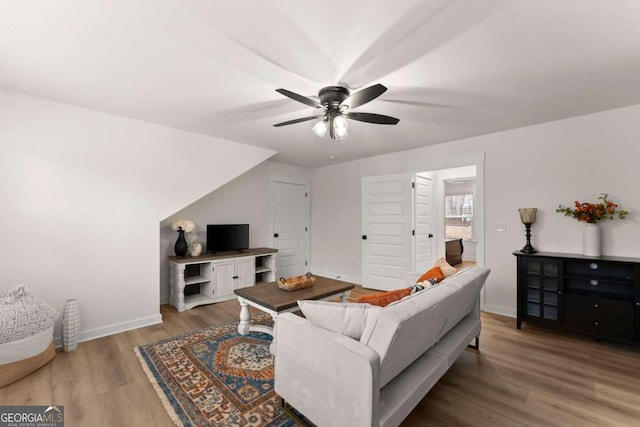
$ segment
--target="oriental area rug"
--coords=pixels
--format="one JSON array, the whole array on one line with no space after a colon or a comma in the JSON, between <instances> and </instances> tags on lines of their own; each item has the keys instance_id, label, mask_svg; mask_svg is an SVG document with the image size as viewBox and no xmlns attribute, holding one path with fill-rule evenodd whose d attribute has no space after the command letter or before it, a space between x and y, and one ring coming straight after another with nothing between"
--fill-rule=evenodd
<instances>
[{"instance_id":1,"label":"oriental area rug","mask_svg":"<svg viewBox=\"0 0 640 427\"><path fill-rule=\"evenodd\" d=\"M287 427L295 424L281 409L280 397L274 391L274 368L273 357L270 353L271 335L252 332L244 336L237 334L238 321L231 321L135 348L144 370L173 421L179 426L252 426ZM253 323L264 323L270 320L269 315L259 315L251 319Z\"/></svg>"}]
</instances>

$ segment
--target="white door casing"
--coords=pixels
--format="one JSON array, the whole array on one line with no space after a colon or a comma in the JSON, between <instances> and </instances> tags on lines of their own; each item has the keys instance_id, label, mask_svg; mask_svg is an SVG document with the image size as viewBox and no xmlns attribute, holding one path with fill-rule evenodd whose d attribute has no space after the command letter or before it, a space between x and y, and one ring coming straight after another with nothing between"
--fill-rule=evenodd
<instances>
[{"instance_id":1,"label":"white door casing","mask_svg":"<svg viewBox=\"0 0 640 427\"><path fill-rule=\"evenodd\" d=\"M415 232L414 239L414 261L413 272L426 272L433 264L433 232L432 209L433 185L433 172L423 172L415 175L414 180L415 185L414 192L414 228Z\"/></svg>"},{"instance_id":2,"label":"white door casing","mask_svg":"<svg viewBox=\"0 0 640 427\"><path fill-rule=\"evenodd\" d=\"M273 247L278 249L277 262L278 277L288 277L302 275L309 271L309 188L308 183L285 181L286 178L273 180L272 200L273 212Z\"/></svg>"},{"instance_id":3,"label":"white door casing","mask_svg":"<svg viewBox=\"0 0 640 427\"><path fill-rule=\"evenodd\" d=\"M368 177L362 177L361 203L362 219L362 287L383 290L391 290L406 287L405 280L406 274L412 270L413 263L412 232L412 209L411 174L405 174Z\"/></svg>"}]
</instances>

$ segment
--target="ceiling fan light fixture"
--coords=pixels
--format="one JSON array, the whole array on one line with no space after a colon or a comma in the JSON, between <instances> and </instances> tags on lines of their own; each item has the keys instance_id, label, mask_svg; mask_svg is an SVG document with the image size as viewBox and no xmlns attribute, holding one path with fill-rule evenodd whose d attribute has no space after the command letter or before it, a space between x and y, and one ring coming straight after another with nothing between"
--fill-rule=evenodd
<instances>
[{"instance_id":1,"label":"ceiling fan light fixture","mask_svg":"<svg viewBox=\"0 0 640 427\"><path fill-rule=\"evenodd\" d=\"M318 121L312 128L313 133L317 136L321 138L325 135L328 127L326 119L325 119Z\"/></svg>"},{"instance_id":2,"label":"ceiling fan light fixture","mask_svg":"<svg viewBox=\"0 0 640 427\"><path fill-rule=\"evenodd\" d=\"M337 114L332 114L329 120L329 134L331 137L331 139L342 139L346 138L348 134L347 129L349 128L349 124L344 116Z\"/></svg>"},{"instance_id":3,"label":"ceiling fan light fixture","mask_svg":"<svg viewBox=\"0 0 640 427\"><path fill-rule=\"evenodd\" d=\"M332 121L333 133L334 139L344 139L348 134L347 129L348 131L348 122L346 118L341 115L337 115L339 116L334 117Z\"/></svg>"},{"instance_id":4,"label":"ceiling fan light fixture","mask_svg":"<svg viewBox=\"0 0 640 427\"><path fill-rule=\"evenodd\" d=\"M334 118L333 125L335 129L336 130L340 130L344 129L344 130L348 129L348 123L347 119L343 116L339 115Z\"/></svg>"},{"instance_id":5,"label":"ceiling fan light fixture","mask_svg":"<svg viewBox=\"0 0 640 427\"><path fill-rule=\"evenodd\" d=\"M346 87L340 86L328 86L321 89L318 93L319 102L315 100L284 89L275 89L279 93L296 101L312 107L324 110L323 114L310 116L274 124L275 128L321 118L311 129L317 136L322 138L328 129L331 139L345 139L348 135L348 119L369 123L388 125L394 125L398 123L399 119L385 115L368 113L351 112L351 109L365 104L377 98L388 89L379 83L360 90L353 94Z\"/></svg>"}]
</instances>

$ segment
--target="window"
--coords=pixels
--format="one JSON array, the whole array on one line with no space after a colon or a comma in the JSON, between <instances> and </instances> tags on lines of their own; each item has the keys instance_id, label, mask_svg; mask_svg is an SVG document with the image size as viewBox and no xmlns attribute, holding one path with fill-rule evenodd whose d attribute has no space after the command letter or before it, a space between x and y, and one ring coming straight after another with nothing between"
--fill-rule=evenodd
<instances>
[{"instance_id":1,"label":"window","mask_svg":"<svg viewBox=\"0 0 640 427\"><path fill-rule=\"evenodd\" d=\"M468 240L472 239L473 207L473 194L462 194L458 195L449 195L445 196L445 238L460 238Z\"/></svg>"}]
</instances>

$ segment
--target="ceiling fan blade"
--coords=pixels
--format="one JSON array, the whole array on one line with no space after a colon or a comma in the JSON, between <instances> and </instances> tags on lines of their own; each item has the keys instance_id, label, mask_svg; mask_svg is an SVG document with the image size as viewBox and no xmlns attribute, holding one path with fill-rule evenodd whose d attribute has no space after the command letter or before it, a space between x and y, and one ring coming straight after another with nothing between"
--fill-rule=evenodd
<instances>
[{"instance_id":1,"label":"ceiling fan blade","mask_svg":"<svg viewBox=\"0 0 640 427\"><path fill-rule=\"evenodd\" d=\"M398 123L399 119L392 117L384 115L369 113L365 113L355 112L346 114L347 118L359 121L378 124L390 125L394 125Z\"/></svg>"},{"instance_id":2,"label":"ceiling fan blade","mask_svg":"<svg viewBox=\"0 0 640 427\"><path fill-rule=\"evenodd\" d=\"M386 98L379 101L383 102L399 104L413 106L425 107L440 108L455 108L455 107L448 105L429 102L416 101L408 100L392 99Z\"/></svg>"},{"instance_id":3,"label":"ceiling fan blade","mask_svg":"<svg viewBox=\"0 0 640 427\"><path fill-rule=\"evenodd\" d=\"M315 108L324 108L324 106L318 102L314 100L282 88L280 89L276 89L276 93L277 92L285 96L297 101Z\"/></svg>"},{"instance_id":4,"label":"ceiling fan blade","mask_svg":"<svg viewBox=\"0 0 640 427\"><path fill-rule=\"evenodd\" d=\"M324 117L324 115L316 115L314 116L306 117L292 120L272 125L275 127L280 127L282 126L294 124L302 122L316 119Z\"/></svg>"},{"instance_id":5,"label":"ceiling fan blade","mask_svg":"<svg viewBox=\"0 0 640 427\"><path fill-rule=\"evenodd\" d=\"M359 106L367 103L373 100L383 94L387 89L386 87L381 84L377 84L372 86L365 88L351 95L341 102L340 106L348 106L350 110Z\"/></svg>"}]
</instances>

